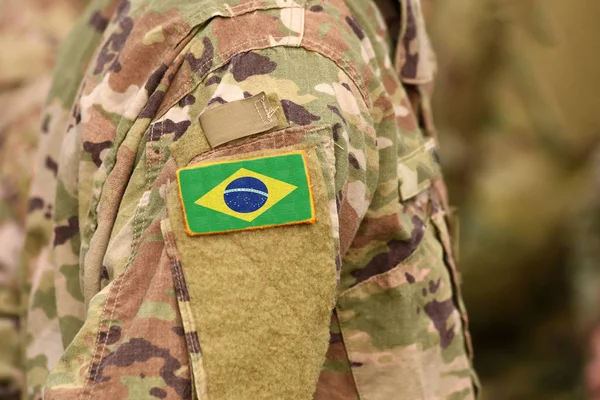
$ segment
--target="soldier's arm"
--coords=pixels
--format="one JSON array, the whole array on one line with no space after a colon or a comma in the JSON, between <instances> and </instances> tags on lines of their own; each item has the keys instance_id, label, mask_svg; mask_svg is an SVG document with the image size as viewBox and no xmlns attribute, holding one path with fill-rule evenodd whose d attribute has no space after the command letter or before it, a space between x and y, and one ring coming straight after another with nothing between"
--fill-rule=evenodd
<instances>
[{"instance_id":1,"label":"soldier's arm","mask_svg":"<svg viewBox=\"0 0 600 400\"><path fill-rule=\"evenodd\" d=\"M378 178L378 159L371 115L355 84L336 64L321 55L301 49L278 47L235 54L224 66L218 66L177 98L168 97L182 88L171 86L139 143L129 148L128 137L119 152L130 151L136 162L123 184L127 187L117 206L118 212L102 264L102 290L91 298L86 320L51 375L47 386L59 393L75 387L62 383L65 374L82 386L92 378L98 386L117 387L126 384L114 377L140 375L164 379L156 386L167 392L182 390L147 363L142 353L162 349L184 366L190 353L191 367L182 377L194 378L196 390L207 390L201 376L212 376L210 390L225 393L241 386L258 395L267 387L282 387L275 392L287 397L315 389L308 383L319 373L328 344L331 311L334 306L341 262L340 231L350 239L367 209ZM227 203L223 191L238 178L255 192L230 192L258 196L258 204ZM193 43L185 65L174 78L175 84L182 75L194 81L203 51L201 43ZM140 355L139 364L117 362L128 350ZM205 117L221 107L222 118L211 121ZM239 363L239 371L229 369L232 363ZM211 193L215 194L204 203L196 204ZM298 367L280 368L293 361ZM281 385L295 377L287 389ZM265 210L258 207L266 196ZM235 375L239 384L230 385ZM73 359L83 362L73 366Z\"/></svg>"},{"instance_id":2,"label":"soldier's arm","mask_svg":"<svg viewBox=\"0 0 600 400\"><path fill-rule=\"evenodd\" d=\"M438 225L445 226L439 200L429 201L429 189L436 172L431 153L433 145L422 136L408 99L389 66L382 77L370 42L343 4L306 8L288 3L278 8L249 12L246 3L226 10L229 17L200 22L186 14L181 23L180 10L162 11L120 9L85 77L63 148L59 169L66 192L57 189L57 197L68 200L57 221L53 263L58 282L72 282L73 264L81 279L80 303L86 305L83 326L65 341L66 348L46 382L47 398L139 395L163 397L188 397L192 391L198 396L265 398L311 398L320 375L318 393L356 393L351 367L366 391L384 366L391 375L401 374L403 354L419 359L418 345L432 349L431 370L456 369L469 376L459 313L454 307L453 289L429 215L434 207ZM459 390L470 385L470 378L443 381L443 391ZM427 313L418 308L395 312L405 297L424 303ZM383 366L375 361L388 348L394 361ZM378 332L393 333L394 340L372 343ZM76 219L82 242L76 244L72 232ZM348 354L339 336L341 323L348 345ZM414 389L387 384L387 392ZM59 309L75 297L56 298ZM74 247L81 256L72 264ZM337 301L338 313L330 318Z\"/></svg>"}]
</instances>

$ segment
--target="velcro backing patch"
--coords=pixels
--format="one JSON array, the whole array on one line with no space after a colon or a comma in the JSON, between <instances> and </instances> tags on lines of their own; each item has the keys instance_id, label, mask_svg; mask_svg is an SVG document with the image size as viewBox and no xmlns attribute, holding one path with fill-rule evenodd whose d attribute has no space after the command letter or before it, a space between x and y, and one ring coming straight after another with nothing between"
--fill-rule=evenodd
<instances>
[{"instance_id":1,"label":"velcro backing patch","mask_svg":"<svg viewBox=\"0 0 600 400\"><path fill-rule=\"evenodd\" d=\"M304 151L295 151L278 155L231 161L215 162L182 168L177 171L180 196L186 223L186 232L191 236L221 233L304 223L315 223L314 204Z\"/></svg>"},{"instance_id":2,"label":"velcro backing patch","mask_svg":"<svg viewBox=\"0 0 600 400\"><path fill-rule=\"evenodd\" d=\"M262 160L271 156L282 157L289 151L304 151L314 202L315 223L217 235L189 236L185 231L185 221L177 186L171 185L168 196L168 218L172 229L183 274L179 276L188 304L189 318L185 333L189 335L196 332L202 353L202 368L192 368L196 381L206 382L207 397L212 400L242 400L249 399L272 400L312 400L326 355L330 337L330 319L337 289L336 248L331 218L333 197L329 197L328 186L333 186L333 171L325 173L316 150L305 144L289 149L261 149L251 153L237 154L232 157ZM243 168L301 188L301 185L278 174L279 169L259 170L255 165L243 163ZM326 159L333 155L333 149L328 147L327 152ZM254 220L267 216L277 205ZM293 196L301 189L296 189L285 198ZM203 196L194 194L194 200Z\"/></svg>"}]
</instances>

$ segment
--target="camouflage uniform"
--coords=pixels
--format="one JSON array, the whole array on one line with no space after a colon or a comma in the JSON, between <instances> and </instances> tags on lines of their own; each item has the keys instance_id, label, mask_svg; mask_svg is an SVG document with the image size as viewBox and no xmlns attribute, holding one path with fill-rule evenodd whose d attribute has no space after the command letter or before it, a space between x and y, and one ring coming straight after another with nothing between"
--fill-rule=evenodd
<instances>
[{"instance_id":1,"label":"camouflage uniform","mask_svg":"<svg viewBox=\"0 0 600 400\"><path fill-rule=\"evenodd\" d=\"M50 82L55 50L80 12L79 1L65 0L50 2L11 0L3 0L0 4L0 47L3 51L0 60L0 151L0 258L0 399L18 398L19 388L24 384L19 333L19 321L22 306L19 288L20 275L17 266L25 234L25 220L27 212L27 192L34 166L35 150L39 134L42 110Z\"/></svg>"},{"instance_id":2,"label":"camouflage uniform","mask_svg":"<svg viewBox=\"0 0 600 400\"><path fill-rule=\"evenodd\" d=\"M47 108L37 171L31 191L27 261L34 273L27 328L30 337L27 351L29 396L53 399L124 398L271 399L474 399L476 379L470 364L471 347L452 246L452 221L434 152L436 147L429 98L435 66L418 0L379 2L386 15L372 2L332 0L197 1L95 0L63 47ZM179 196L178 169L277 157L292 152L304 153L316 218L313 223L190 237ZM257 116L275 124L258 134L214 147L203 117L214 110L246 109L244 99L254 100ZM220 122L216 133L227 136L241 117L233 112ZM272 108L258 101L265 92ZM389 30L386 20L401 22Z\"/></svg>"}]
</instances>

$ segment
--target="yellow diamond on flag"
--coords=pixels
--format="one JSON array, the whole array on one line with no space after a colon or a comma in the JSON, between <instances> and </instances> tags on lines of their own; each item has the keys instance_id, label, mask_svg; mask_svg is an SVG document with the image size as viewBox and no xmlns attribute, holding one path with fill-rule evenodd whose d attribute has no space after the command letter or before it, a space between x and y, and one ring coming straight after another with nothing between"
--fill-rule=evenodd
<instances>
[{"instance_id":1,"label":"yellow diamond on flag","mask_svg":"<svg viewBox=\"0 0 600 400\"><path fill-rule=\"evenodd\" d=\"M248 222L252 221L267 211L295 190L297 186L254 172L244 168L241 168L207 193L194 202L196 204Z\"/></svg>"}]
</instances>

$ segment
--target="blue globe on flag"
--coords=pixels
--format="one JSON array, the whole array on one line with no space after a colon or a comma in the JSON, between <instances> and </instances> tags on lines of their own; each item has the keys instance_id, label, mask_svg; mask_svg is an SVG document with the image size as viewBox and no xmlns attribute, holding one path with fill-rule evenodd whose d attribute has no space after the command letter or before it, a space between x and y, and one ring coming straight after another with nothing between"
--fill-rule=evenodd
<instances>
[{"instance_id":1,"label":"blue globe on flag","mask_svg":"<svg viewBox=\"0 0 600 400\"><path fill-rule=\"evenodd\" d=\"M268 196L268 187L260 180L253 177L241 177L232 181L226 188L223 195L225 204L232 210L239 213L249 213L257 211L267 202Z\"/></svg>"}]
</instances>

